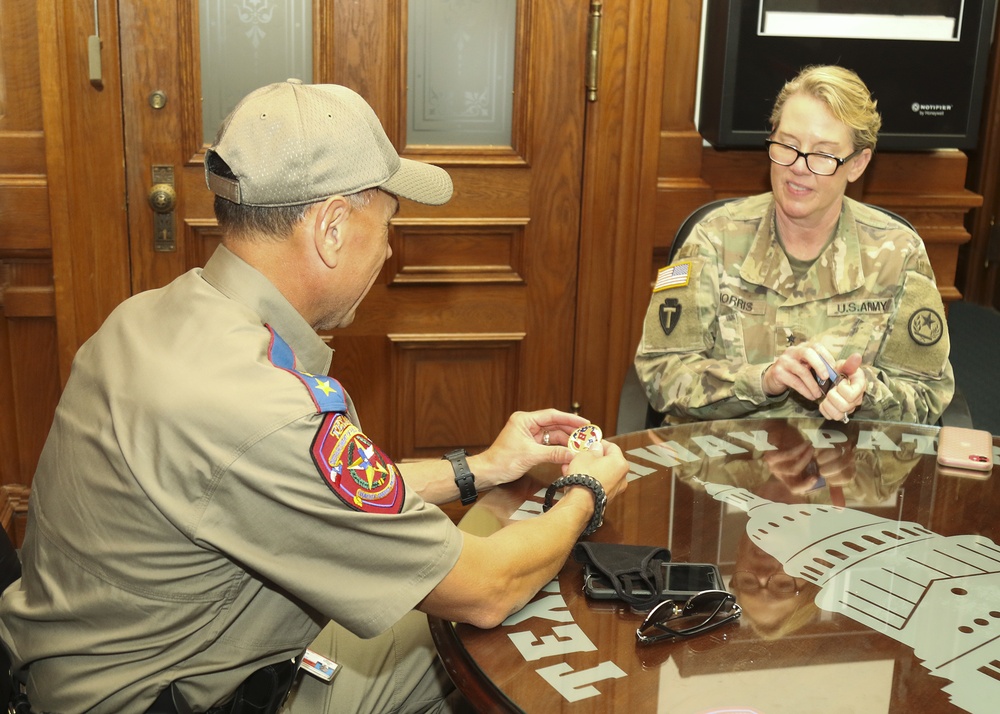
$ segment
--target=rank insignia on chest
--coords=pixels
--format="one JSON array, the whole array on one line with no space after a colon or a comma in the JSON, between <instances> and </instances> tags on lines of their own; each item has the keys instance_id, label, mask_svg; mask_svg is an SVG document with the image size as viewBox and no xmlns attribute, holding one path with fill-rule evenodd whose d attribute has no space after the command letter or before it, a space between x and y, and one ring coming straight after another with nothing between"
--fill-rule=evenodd
<instances>
[{"instance_id":1,"label":"rank insignia on chest","mask_svg":"<svg viewBox=\"0 0 1000 714\"><path fill-rule=\"evenodd\" d=\"M334 493L346 504L355 510L371 513L399 514L402 509L405 491L399 471L391 459L364 434L343 414L326 414L314 440L311 451L312 457L323 479Z\"/></svg>"},{"instance_id":2,"label":"rank insignia on chest","mask_svg":"<svg viewBox=\"0 0 1000 714\"><path fill-rule=\"evenodd\" d=\"M681 314L682 306L678 299L672 298L668 298L663 301L659 308L659 321L665 335L670 335L676 326Z\"/></svg>"}]
</instances>

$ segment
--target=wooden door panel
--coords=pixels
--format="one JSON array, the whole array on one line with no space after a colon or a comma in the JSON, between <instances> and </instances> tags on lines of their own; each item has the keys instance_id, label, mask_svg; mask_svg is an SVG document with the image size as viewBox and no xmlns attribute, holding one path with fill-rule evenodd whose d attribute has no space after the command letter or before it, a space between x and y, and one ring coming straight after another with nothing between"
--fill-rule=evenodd
<instances>
[{"instance_id":1,"label":"wooden door panel","mask_svg":"<svg viewBox=\"0 0 1000 714\"><path fill-rule=\"evenodd\" d=\"M393 382L402 386L401 393L394 395L395 407L392 426L400 452L410 457L437 457L460 443L474 453L488 446L502 427L508 414L514 407L519 357L519 335L489 337L478 334L452 334L443 339L433 335L417 336L389 336L392 346Z\"/></svg>"},{"instance_id":2,"label":"wooden door panel","mask_svg":"<svg viewBox=\"0 0 1000 714\"><path fill-rule=\"evenodd\" d=\"M435 223L429 223L421 219L397 219L394 223L392 246L393 254L386 266L386 278L389 285L452 283L524 283L524 236L527 219L508 220L480 218L474 220L444 219Z\"/></svg>"},{"instance_id":3,"label":"wooden door panel","mask_svg":"<svg viewBox=\"0 0 1000 714\"><path fill-rule=\"evenodd\" d=\"M123 110L126 141L126 171L129 199L129 239L132 262L132 293L164 285L185 271L204 264L219 239L211 229L214 224L212 197L205 184L203 163L204 151L201 112L201 76L199 67L197 3L165 3L146 0L120 1L120 33L123 59L122 66ZM173 228L176 247L171 251L154 250L154 213L148 202L149 192L154 183L153 166L168 167L172 171L177 204L173 215ZM160 108L155 107L150 97L156 91L166 100Z\"/></svg>"},{"instance_id":4,"label":"wooden door panel","mask_svg":"<svg viewBox=\"0 0 1000 714\"><path fill-rule=\"evenodd\" d=\"M0 496L2 524L17 543L20 539L22 519L12 524L14 507L23 513L24 501L57 402L61 384L58 356L53 259L41 88L38 79L40 73L37 11L35 3L0 0L0 479L4 494Z\"/></svg>"},{"instance_id":5,"label":"wooden door panel","mask_svg":"<svg viewBox=\"0 0 1000 714\"><path fill-rule=\"evenodd\" d=\"M406 140L406 3L396 0L318 0L314 5L314 81L344 84L367 98L402 155L443 165L452 174L456 194L448 205L434 208L403 200L390 237L393 253L350 327L325 336L337 350L331 374L343 383L357 403L366 430L396 459L438 455L455 446L486 447L514 409L570 405L577 249L579 228L584 96L583 61L587 8L571 3L519 2L517 15L513 129L511 146L409 146ZM133 286L136 291L162 285L185 270L204 263L219 239L211 211L212 196L204 186L197 28L194 5L122 0L122 42ZM173 166L177 192L175 253L152 251L153 215L144 203L156 162ZM153 110L147 98L155 88L167 93L168 104Z\"/></svg>"},{"instance_id":6,"label":"wooden door panel","mask_svg":"<svg viewBox=\"0 0 1000 714\"><path fill-rule=\"evenodd\" d=\"M56 308L56 292L52 221L50 217L50 185L43 106L37 4L0 0L0 526L17 546L23 539L30 485L56 406L62 384Z\"/></svg>"},{"instance_id":7,"label":"wooden door panel","mask_svg":"<svg viewBox=\"0 0 1000 714\"><path fill-rule=\"evenodd\" d=\"M514 408L519 347L523 334L484 335L476 333L424 334L357 335L345 339L336 334L331 341L335 351L332 371L355 400L363 428L377 443L384 444L391 438L398 440L398 459L439 456L458 443L473 451L487 447Z\"/></svg>"}]
</instances>

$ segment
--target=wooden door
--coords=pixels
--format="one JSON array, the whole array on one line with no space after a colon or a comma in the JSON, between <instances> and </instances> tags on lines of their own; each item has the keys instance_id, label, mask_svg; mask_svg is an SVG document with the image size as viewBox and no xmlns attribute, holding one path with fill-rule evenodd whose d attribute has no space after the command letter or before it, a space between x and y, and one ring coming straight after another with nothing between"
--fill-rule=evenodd
<instances>
[{"instance_id":1,"label":"wooden door","mask_svg":"<svg viewBox=\"0 0 1000 714\"><path fill-rule=\"evenodd\" d=\"M313 10L313 81L343 84L357 90L372 104L401 154L445 166L454 178L455 196L446 207L426 207L405 200L391 230L393 253L351 327L328 336L336 351L332 371L354 397L366 431L398 459L438 455L456 445L476 450L489 444L512 410L553 406L570 409L582 176L587 4L517 0L512 139L509 146L416 146L408 144L405 130L407 17L405 0L316 0ZM162 285L187 269L203 264L218 242L209 193L204 184L197 3L119 0L132 288L134 292ZM146 200L149 190L172 170L176 194L174 251L155 250L154 235L163 235Z\"/></svg>"}]
</instances>

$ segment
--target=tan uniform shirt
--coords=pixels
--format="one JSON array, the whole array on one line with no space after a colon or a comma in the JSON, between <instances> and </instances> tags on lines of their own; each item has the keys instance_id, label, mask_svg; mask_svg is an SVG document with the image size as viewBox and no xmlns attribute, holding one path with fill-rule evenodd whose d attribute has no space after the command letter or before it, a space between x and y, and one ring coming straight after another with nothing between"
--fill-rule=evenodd
<instances>
[{"instance_id":1,"label":"tan uniform shirt","mask_svg":"<svg viewBox=\"0 0 1000 714\"><path fill-rule=\"evenodd\" d=\"M263 276L222 247L203 270L190 271L165 288L140 294L124 302L78 353L35 475L23 552L24 574L0 599L0 637L13 649L16 665L27 665L29 695L36 711L144 712L162 688L175 681L196 711L214 704L229 694L253 669L300 654L330 618L366 638L389 628L435 587L457 561L462 538L447 516L408 490L385 512L367 512L336 493L330 469L316 454L330 455L329 422L315 402L308 375L326 376L333 352ZM363 486L388 483L383 463L365 474L343 472L343 485L361 493ZM283 340L294 354L296 372L274 365L274 353ZM358 421L345 394L350 419ZM350 458L366 459L357 448Z\"/></svg>"},{"instance_id":2,"label":"tan uniform shirt","mask_svg":"<svg viewBox=\"0 0 1000 714\"><path fill-rule=\"evenodd\" d=\"M764 395L761 379L764 369L789 346L806 341L821 341L838 360L860 352L868 385L857 417L923 423L935 423L952 399L954 386L944 308L923 243L916 234L872 208L846 197L834 238L802 276L797 278L773 231L773 196L769 193L730 203L709 214L689 235L672 266L662 274L664 286L653 290L634 364L653 407L667 414L666 423L749 416L758 417L819 416L818 404L791 392L773 397Z\"/></svg>"}]
</instances>

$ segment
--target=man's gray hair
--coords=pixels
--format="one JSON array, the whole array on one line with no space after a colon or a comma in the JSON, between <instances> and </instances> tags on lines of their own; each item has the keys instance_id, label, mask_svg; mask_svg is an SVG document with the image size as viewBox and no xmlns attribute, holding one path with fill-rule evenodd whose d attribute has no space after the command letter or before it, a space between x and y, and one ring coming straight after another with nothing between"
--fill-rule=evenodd
<instances>
[{"instance_id":1,"label":"man's gray hair","mask_svg":"<svg viewBox=\"0 0 1000 714\"><path fill-rule=\"evenodd\" d=\"M291 206L257 206L238 204L216 195L214 205L214 210L218 225L228 238L238 240L270 238L274 240L283 240L289 236L311 207L320 202ZM373 188L343 196L355 210L363 210L369 205L378 189Z\"/></svg>"}]
</instances>

